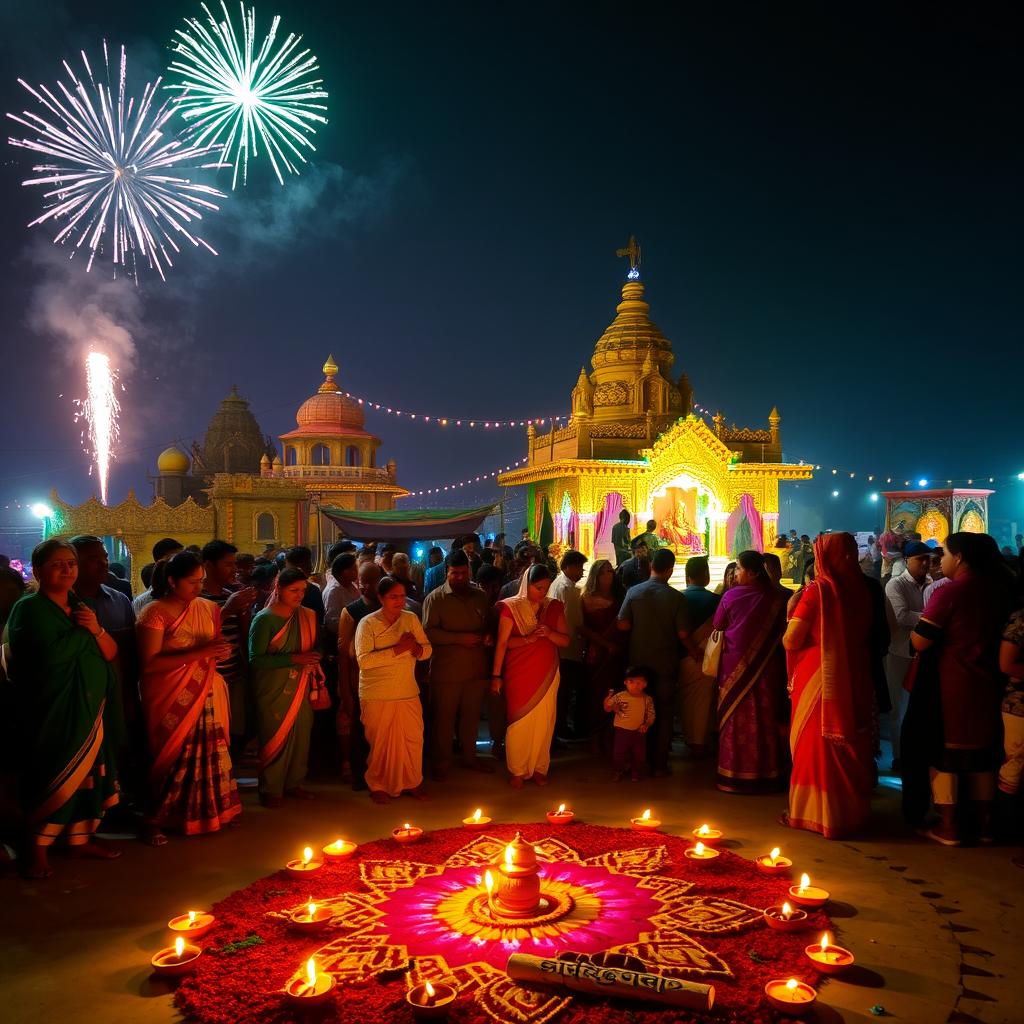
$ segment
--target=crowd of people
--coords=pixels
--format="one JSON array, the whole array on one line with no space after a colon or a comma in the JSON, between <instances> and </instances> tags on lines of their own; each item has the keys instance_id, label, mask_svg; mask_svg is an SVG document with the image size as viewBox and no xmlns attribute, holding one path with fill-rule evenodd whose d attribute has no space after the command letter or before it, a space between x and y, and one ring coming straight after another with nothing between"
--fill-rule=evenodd
<instances>
[{"instance_id":1,"label":"crowd of people","mask_svg":"<svg viewBox=\"0 0 1024 1024\"><path fill-rule=\"evenodd\" d=\"M855 835L868 823L883 731L892 741L893 771L901 775L906 822L937 843L986 842L1014 833L1024 757L1024 618L1020 575L988 535L953 533L938 552L913 536L884 537L867 559L850 533L781 537L770 551L741 551L713 590L707 557L688 558L683 589L672 584L677 558L650 524L633 538L625 511L612 535L615 563L568 549L555 560L525 535L515 547L471 534L430 550L422 567L391 544L335 543L326 553L328 571L316 579L309 547L247 556L222 539L191 549L170 538L160 541L140 575L147 588L133 599L124 572L113 573L101 538L48 539L32 552L33 585L8 606L2 664L6 762L2 774L5 830L23 853L23 871L39 879L51 873L49 850L58 841L73 855L112 858L118 853L94 838L105 816L134 820L150 845L232 826L240 815L239 778L254 773L264 807L315 797L305 783L312 766L367 793L376 804L428 795L424 775L443 783L455 769L491 774L503 760L510 786L548 785L552 753L575 741L606 760L614 782L671 775L674 754L717 761L716 786L725 793L789 793L781 822L833 838Z\"/></svg>"}]
</instances>

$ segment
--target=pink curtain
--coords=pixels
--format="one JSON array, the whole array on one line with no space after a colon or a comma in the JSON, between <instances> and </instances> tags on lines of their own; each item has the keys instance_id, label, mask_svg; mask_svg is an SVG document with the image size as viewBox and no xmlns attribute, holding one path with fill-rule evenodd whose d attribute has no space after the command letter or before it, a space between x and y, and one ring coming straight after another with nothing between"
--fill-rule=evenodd
<instances>
[{"instance_id":1,"label":"pink curtain","mask_svg":"<svg viewBox=\"0 0 1024 1024\"><path fill-rule=\"evenodd\" d=\"M611 529L618 520L619 514L624 506L623 496L615 491L606 496L603 508L598 512L595 524L595 553L599 545L611 545Z\"/></svg>"},{"instance_id":2,"label":"pink curtain","mask_svg":"<svg viewBox=\"0 0 1024 1024\"><path fill-rule=\"evenodd\" d=\"M577 512L573 511L567 519L565 542L575 548L577 548L579 543L579 516Z\"/></svg>"},{"instance_id":3,"label":"pink curtain","mask_svg":"<svg viewBox=\"0 0 1024 1024\"><path fill-rule=\"evenodd\" d=\"M749 526L751 533L751 547L760 553L764 552L763 525L762 518L750 493L744 493L741 497L739 504L728 519L726 529L727 549L733 557L739 553L736 549L736 533L741 522L745 519Z\"/></svg>"}]
</instances>

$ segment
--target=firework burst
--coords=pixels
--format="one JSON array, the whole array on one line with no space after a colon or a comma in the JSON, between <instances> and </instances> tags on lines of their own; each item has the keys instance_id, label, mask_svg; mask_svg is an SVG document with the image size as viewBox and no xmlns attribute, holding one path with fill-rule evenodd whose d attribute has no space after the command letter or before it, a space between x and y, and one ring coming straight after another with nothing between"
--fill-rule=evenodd
<instances>
[{"instance_id":1,"label":"firework burst","mask_svg":"<svg viewBox=\"0 0 1024 1024\"><path fill-rule=\"evenodd\" d=\"M117 379L116 372L112 369L107 355L96 351L89 351L85 360L87 398L79 403L79 416L85 419L86 428L83 432L83 438L99 482L101 503L107 504L110 465L115 455L115 447L120 435L119 423L120 405L116 395Z\"/></svg>"},{"instance_id":2,"label":"firework burst","mask_svg":"<svg viewBox=\"0 0 1024 1024\"><path fill-rule=\"evenodd\" d=\"M232 188L237 186L239 175L246 184L249 158L258 158L261 144L279 182L283 184L283 171L298 174L297 163L307 163L303 150L316 151L311 139L318 124L327 124L323 79L313 77L319 69L317 58L307 49L298 49L302 38L291 32L279 46L276 41L281 18L275 15L269 32L257 49L255 9L240 3L241 31L235 31L225 1L221 0L223 20L219 21L204 2L205 21L188 17L185 29L177 29L171 49L177 56L168 69L182 81L166 87L179 92L176 102L188 124L190 139L199 145L209 142L224 142L224 159L233 165Z\"/></svg>"},{"instance_id":3,"label":"firework burst","mask_svg":"<svg viewBox=\"0 0 1024 1024\"><path fill-rule=\"evenodd\" d=\"M188 168L221 167L219 145L185 144L166 125L174 113L174 103L155 104L161 80L147 84L141 97L126 96L126 53L121 47L117 87L110 86L111 69L106 41L103 46L106 83L96 81L84 50L81 54L87 81L80 80L66 60L63 65L71 84L59 81L55 91L42 84L35 88L19 78L19 82L45 109L44 117L28 111L6 116L30 130L34 138L9 138L9 144L55 159L32 167L40 176L23 181L24 186L43 186L47 210L28 226L54 221L62 224L53 241L88 249L88 268L109 243L113 264L123 266L137 279L137 254L163 277L179 250L177 236L217 254L191 226L207 212L219 209L213 200L226 194L173 172Z\"/></svg>"}]
</instances>

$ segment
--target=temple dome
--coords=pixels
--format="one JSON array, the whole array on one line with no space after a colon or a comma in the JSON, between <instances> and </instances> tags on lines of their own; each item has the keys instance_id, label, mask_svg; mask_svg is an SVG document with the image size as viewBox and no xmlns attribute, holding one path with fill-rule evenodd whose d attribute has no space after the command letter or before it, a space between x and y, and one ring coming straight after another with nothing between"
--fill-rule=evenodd
<instances>
[{"instance_id":1,"label":"temple dome","mask_svg":"<svg viewBox=\"0 0 1024 1024\"><path fill-rule=\"evenodd\" d=\"M187 454L174 446L166 448L157 458L157 469L160 474L187 474L191 466L191 462Z\"/></svg>"},{"instance_id":2,"label":"temple dome","mask_svg":"<svg viewBox=\"0 0 1024 1024\"><path fill-rule=\"evenodd\" d=\"M268 440L264 437L247 401L239 395L237 388L232 388L231 394L224 398L211 420L205 435L201 456L202 469L208 473L226 472L258 475L260 471L260 461L263 453L274 450Z\"/></svg>"},{"instance_id":3,"label":"temple dome","mask_svg":"<svg viewBox=\"0 0 1024 1024\"><path fill-rule=\"evenodd\" d=\"M643 298L645 286L638 280L629 280L622 287L622 300L617 307L617 316L604 332L596 344L592 364L595 369L609 361L631 361L642 362L647 355L652 355L659 366L669 367L674 359L670 342L649 318L649 305Z\"/></svg>"},{"instance_id":4,"label":"temple dome","mask_svg":"<svg viewBox=\"0 0 1024 1024\"><path fill-rule=\"evenodd\" d=\"M320 385L317 393L305 401L296 412L296 421L301 433L328 435L362 432L365 420L363 408L356 400L348 397L343 393L335 378L339 368L331 355L322 367L326 378Z\"/></svg>"}]
</instances>

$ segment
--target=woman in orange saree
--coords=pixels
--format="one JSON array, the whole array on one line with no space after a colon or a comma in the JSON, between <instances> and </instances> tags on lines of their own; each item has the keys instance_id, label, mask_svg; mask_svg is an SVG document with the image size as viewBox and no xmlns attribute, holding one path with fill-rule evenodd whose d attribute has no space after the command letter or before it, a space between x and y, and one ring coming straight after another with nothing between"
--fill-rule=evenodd
<instances>
[{"instance_id":1,"label":"woman in orange saree","mask_svg":"<svg viewBox=\"0 0 1024 1024\"><path fill-rule=\"evenodd\" d=\"M227 685L216 669L217 662L227 657L231 646L222 639L217 605L199 596L204 581L201 560L186 551L157 566L153 580L154 601L142 610L136 624L141 670L141 699L152 761L149 774L150 801L145 820L145 839L154 846L167 842L162 830L169 827L189 835L217 831L241 813L228 747L229 705Z\"/></svg>"},{"instance_id":2,"label":"woman in orange saree","mask_svg":"<svg viewBox=\"0 0 1024 1024\"><path fill-rule=\"evenodd\" d=\"M315 612L301 604L307 585L306 575L297 568L286 568L280 574L268 605L253 618L248 637L253 690L257 709L260 771L259 788L261 802L268 807L281 806L284 796L309 800L313 794L301 787L307 773L311 731L314 719L309 690L314 682L323 683Z\"/></svg>"},{"instance_id":3,"label":"woman in orange saree","mask_svg":"<svg viewBox=\"0 0 1024 1024\"><path fill-rule=\"evenodd\" d=\"M804 589L793 612L785 636L792 700L790 743L793 759L787 824L819 833L830 839L851 835L868 820L872 783L872 675L870 659L874 618L870 593L859 564L856 539L847 532L820 536L815 544L815 580Z\"/></svg>"},{"instance_id":4,"label":"woman in orange saree","mask_svg":"<svg viewBox=\"0 0 1024 1024\"><path fill-rule=\"evenodd\" d=\"M492 692L499 695L504 688L507 703L506 760L512 787L521 790L525 780L531 779L538 785L546 785L550 761L550 747L555 723L559 677L559 648L567 646L570 640L562 602L546 598L552 579L546 566L535 565L523 572L517 596L498 603L500 613L492 679Z\"/></svg>"}]
</instances>

